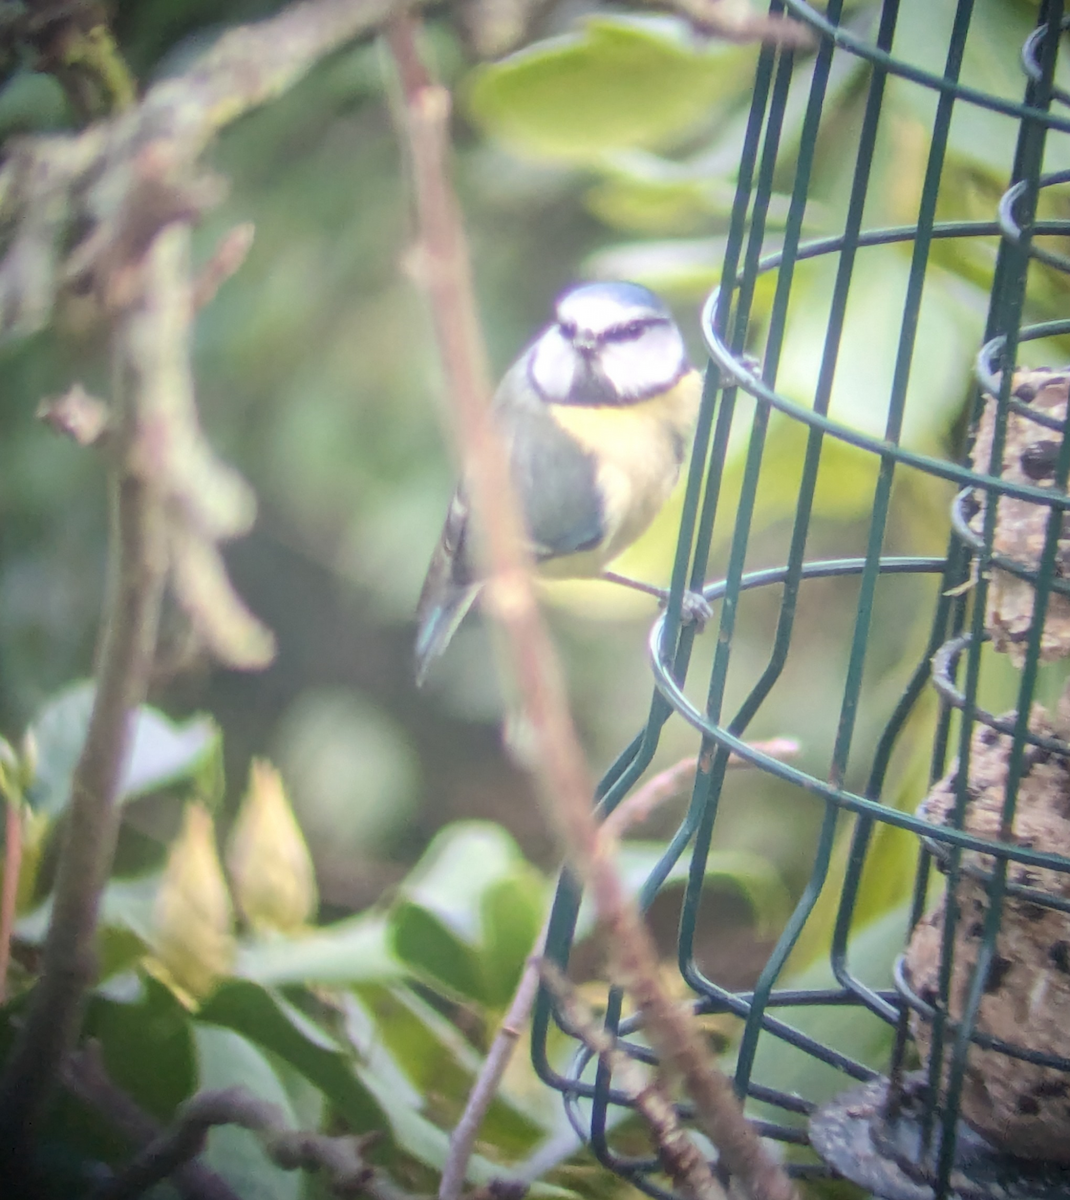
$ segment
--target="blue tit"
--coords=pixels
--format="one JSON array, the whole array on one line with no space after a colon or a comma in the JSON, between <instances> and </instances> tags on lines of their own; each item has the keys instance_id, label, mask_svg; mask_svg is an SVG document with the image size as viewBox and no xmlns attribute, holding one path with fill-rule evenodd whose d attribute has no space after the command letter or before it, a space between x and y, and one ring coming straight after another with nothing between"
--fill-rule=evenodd
<instances>
[{"instance_id":1,"label":"blue tit","mask_svg":"<svg viewBox=\"0 0 1070 1200\"><path fill-rule=\"evenodd\" d=\"M675 486L693 432L701 395L701 378L689 363L682 336L667 307L650 290L631 282L597 282L574 287L556 300L554 318L505 374L494 398L492 414L508 453L511 475L540 574L552 579L604 578L659 592L607 572L604 568L647 529ZM431 664L443 651L480 590L469 509L463 482L454 496L418 602L415 652L417 684L422 683Z\"/></svg>"}]
</instances>

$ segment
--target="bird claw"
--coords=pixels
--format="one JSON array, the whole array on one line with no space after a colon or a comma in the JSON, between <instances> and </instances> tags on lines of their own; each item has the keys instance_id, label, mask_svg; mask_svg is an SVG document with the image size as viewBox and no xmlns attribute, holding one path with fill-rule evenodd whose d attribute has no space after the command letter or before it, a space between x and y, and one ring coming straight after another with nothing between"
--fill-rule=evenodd
<instances>
[{"instance_id":1,"label":"bird claw","mask_svg":"<svg viewBox=\"0 0 1070 1200\"><path fill-rule=\"evenodd\" d=\"M713 608L700 592L688 590L683 593L681 605L681 625L694 625L697 632L702 633L708 623L712 618ZM661 602L662 607L667 606L668 598L667 595Z\"/></svg>"}]
</instances>

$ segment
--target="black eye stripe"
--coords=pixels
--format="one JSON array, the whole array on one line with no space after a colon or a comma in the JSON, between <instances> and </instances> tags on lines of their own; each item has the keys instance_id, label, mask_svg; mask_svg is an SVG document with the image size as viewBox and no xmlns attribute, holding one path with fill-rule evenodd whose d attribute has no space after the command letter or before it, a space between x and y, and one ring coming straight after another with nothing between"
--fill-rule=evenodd
<instances>
[{"instance_id":1,"label":"black eye stripe","mask_svg":"<svg viewBox=\"0 0 1070 1200\"><path fill-rule=\"evenodd\" d=\"M648 330L660 325L667 325L669 321L659 318L648 317L635 320L621 326L614 327L605 331L601 340L615 342L635 340Z\"/></svg>"}]
</instances>

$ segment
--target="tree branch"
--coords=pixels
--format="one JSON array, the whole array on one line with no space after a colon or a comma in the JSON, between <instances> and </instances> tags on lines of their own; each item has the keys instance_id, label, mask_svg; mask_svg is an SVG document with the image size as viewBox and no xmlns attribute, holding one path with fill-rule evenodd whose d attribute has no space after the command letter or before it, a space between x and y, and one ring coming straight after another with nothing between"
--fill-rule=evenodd
<instances>
[{"instance_id":1,"label":"tree branch","mask_svg":"<svg viewBox=\"0 0 1070 1200\"><path fill-rule=\"evenodd\" d=\"M91 1042L70 1055L63 1066L62 1083L69 1092L102 1116L128 1143L142 1150L162 1134L161 1126L111 1080L105 1069L97 1043ZM241 1200L220 1176L199 1162L189 1161L177 1167L171 1177L171 1182L184 1200Z\"/></svg>"},{"instance_id":2,"label":"tree branch","mask_svg":"<svg viewBox=\"0 0 1070 1200\"><path fill-rule=\"evenodd\" d=\"M214 198L203 189L204 177L196 161L217 132L246 113L284 93L320 59L380 25L390 14L425 0L304 0L261 22L231 30L180 75L154 85L139 104L76 135L39 136L14 143L0 173L0 226L11 238L0 266L0 337L33 332L47 324L58 289L69 283L89 283L106 298L123 266L136 262L164 223L192 215L169 204L153 206L144 203L142 170L147 150L173 192L185 197L195 209ZM141 218L136 229L128 219L132 206ZM76 233L82 239L68 252Z\"/></svg>"},{"instance_id":3,"label":"tree branch","mask_svg":"<svg viewBox=\"0 0 1070 1200\"><path fill-rule=\"evenodd\" d=\"M370 1200L408 1200L408 1196L363 1159L363 1150L368 1141L354 1136L333 1136L290 1128L278 1106L259 1099L241 1087L199 1092L180 1106L173 1124L146 1144L128 1166L95 1193L93 1200L134 1200L158 1182L184 1170L203 1149L210 1129L224 1125L236 1125L255 1133L268 1159L282 1170L308 1170L322 1173L326 1186L337 1196L365 1195Z\"/></svg>"},{"instance_id":4,"label":"tree branch","mask_svg":"<svg viewBox=\"0 0 1070 1200\"><path fill-rule=\"evenodd\" d=\"M415 20L405 15L391 23L386 37L402 86L420 232L420 276L428 293L459 439L465 452L466 480L485 541L487 608L501 630L504 653L516 679L525 715L534 733L538 752L534 767L546 807L559 830L570 862L587 883L613 958L615 978L629 990L645 1017L645 1028L665 1067L681 1077L695 1104L698 1121L719 1149L723 1162L754 1200L794 1200L796 1190L782 1169L766 1152L752 1126L743 1115L727 1077L716 1067L691 1016L675 1003L660 981L657 949L610 856L601 847L591 804L593 785L569 715L561 670L535 599L531 567L506 458L490 416L490 384L474 301L468 256L458 207L448 176L448 94L430 78L417 49Z\"/></svg>"},{"instance_id":5,"label":"tree branch","mask_svg":"<svg viewBox=\"0 0 1070 1200\"><path fill-rule=\"evenodd\" d=\"M681 1126L669 1095L657 1077L652 1075L620 1049L580 998L569 981L552 962L544 959L539 968L542 979L554 997L566 1025L601 1061L613 1074L615 1082L633 1099L636 1109L646 1121L656 1144L661 1164L674 1183L695 1200L726 1200L725 1192L715 1179L709 1165Z\"/></svg>"},{"instance_id":6,"label":"tree branch","mask_svg":"<svg viewBox=\"0 0 1070 1200\"><path fill-rule=\"evenodd\" d=\"M466 1170L481 1124L498 1089L534 1003L540 980L540 963L546 932L545 924L537 939L512 999L472 1086L464 1110L451 1135L438 1195L440 1200L453 1200L460 1195ZM698 764L697 758L685 758L654 776L628 797L599 826L599 838L610 853L609 843L620 839L630 826L648 818L656 808L680 793L691 782ZM799 749L794 739L777 738L752 745L778 759L792 757ZM726 765L731 768L742 768L751 764L733 754Z\"/></svg>"},{"instance_id":7,"label":"tree branch","mask_svg":"<svg viewBox=\"0 0 1070 1200\"><path fill-rule=\"evenodd\" d=\"M189 356L192 304L188 226L220 193L219 184L198 167L198 156L219 128L284 91L321 58L377 24L403 0L304 0L270 19L226 34L183 75L154 86L139 105L79 134L26 139L15 145L0 171L0 228L8 236L0 270L0 337L35 330L48 322L58 289L77 282L94 293L111 328L114 409L107 427L112 518L108 588L98 641L97 686L86 742L75 771L60 852L51 921L42 956L42 972L0 1084L0 1179L29 1179L32 1137L80 1024L84 995L94 976L94 940L100 897L111 865L117 828L117 801L136 708L143 702L151 675L161 599L169 571L179 600L202 639L229 665L260 666L272 655L272 639L231 590L216 543L249 528L254 500L244 482L214 458L197 423ZM236 244L202 291L206 295L241 254Z\"/></svg>"},{"instance_id":8,"label":"tree branch","mask_svg":"<svg viewBox=\"0 0 1070 1200\"><path fill-rule=\"evenodd\" d=\"M179 273L188 231L175 228L160 236L147 254L143 296L117 324L113 341L115 424L115 454L110 474L112 501L109 578L97 654L97 686L85 743L74 773L71 802L65 819L49 928L42 955L42 970L21 1033L0 1081L0 1155L13 1158L12 1167L26 1169L29 1159L28 1138L50 1095L62 1061L77 1038L84 994L95 973L94 940L100 897L110 869L116 836L119 787L130 744L135 709L144 701L151 672L168 559L165 497L153 466L156 415L168 385L145 367L146 354L174 352L174 306L185 294Z\"/></svg>"}]
</instances>

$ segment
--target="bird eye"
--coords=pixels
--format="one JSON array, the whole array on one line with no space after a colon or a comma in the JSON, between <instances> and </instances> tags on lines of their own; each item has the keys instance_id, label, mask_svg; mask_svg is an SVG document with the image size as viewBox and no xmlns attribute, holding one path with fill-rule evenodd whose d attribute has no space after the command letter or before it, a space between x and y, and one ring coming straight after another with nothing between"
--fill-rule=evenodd
<instances>
[{"instance_id":1,"label":"bird eye","mask_svg":"<svg viewBox=\"0 0 1070 1200\"><path fill-rule=\"evenodd\" d=\"M616 341L626 341L635 340L643 334L650 324L648 321L640 319L612 329L608 331L605 336L607 340Z\"/></svg>"}]
</instances>

